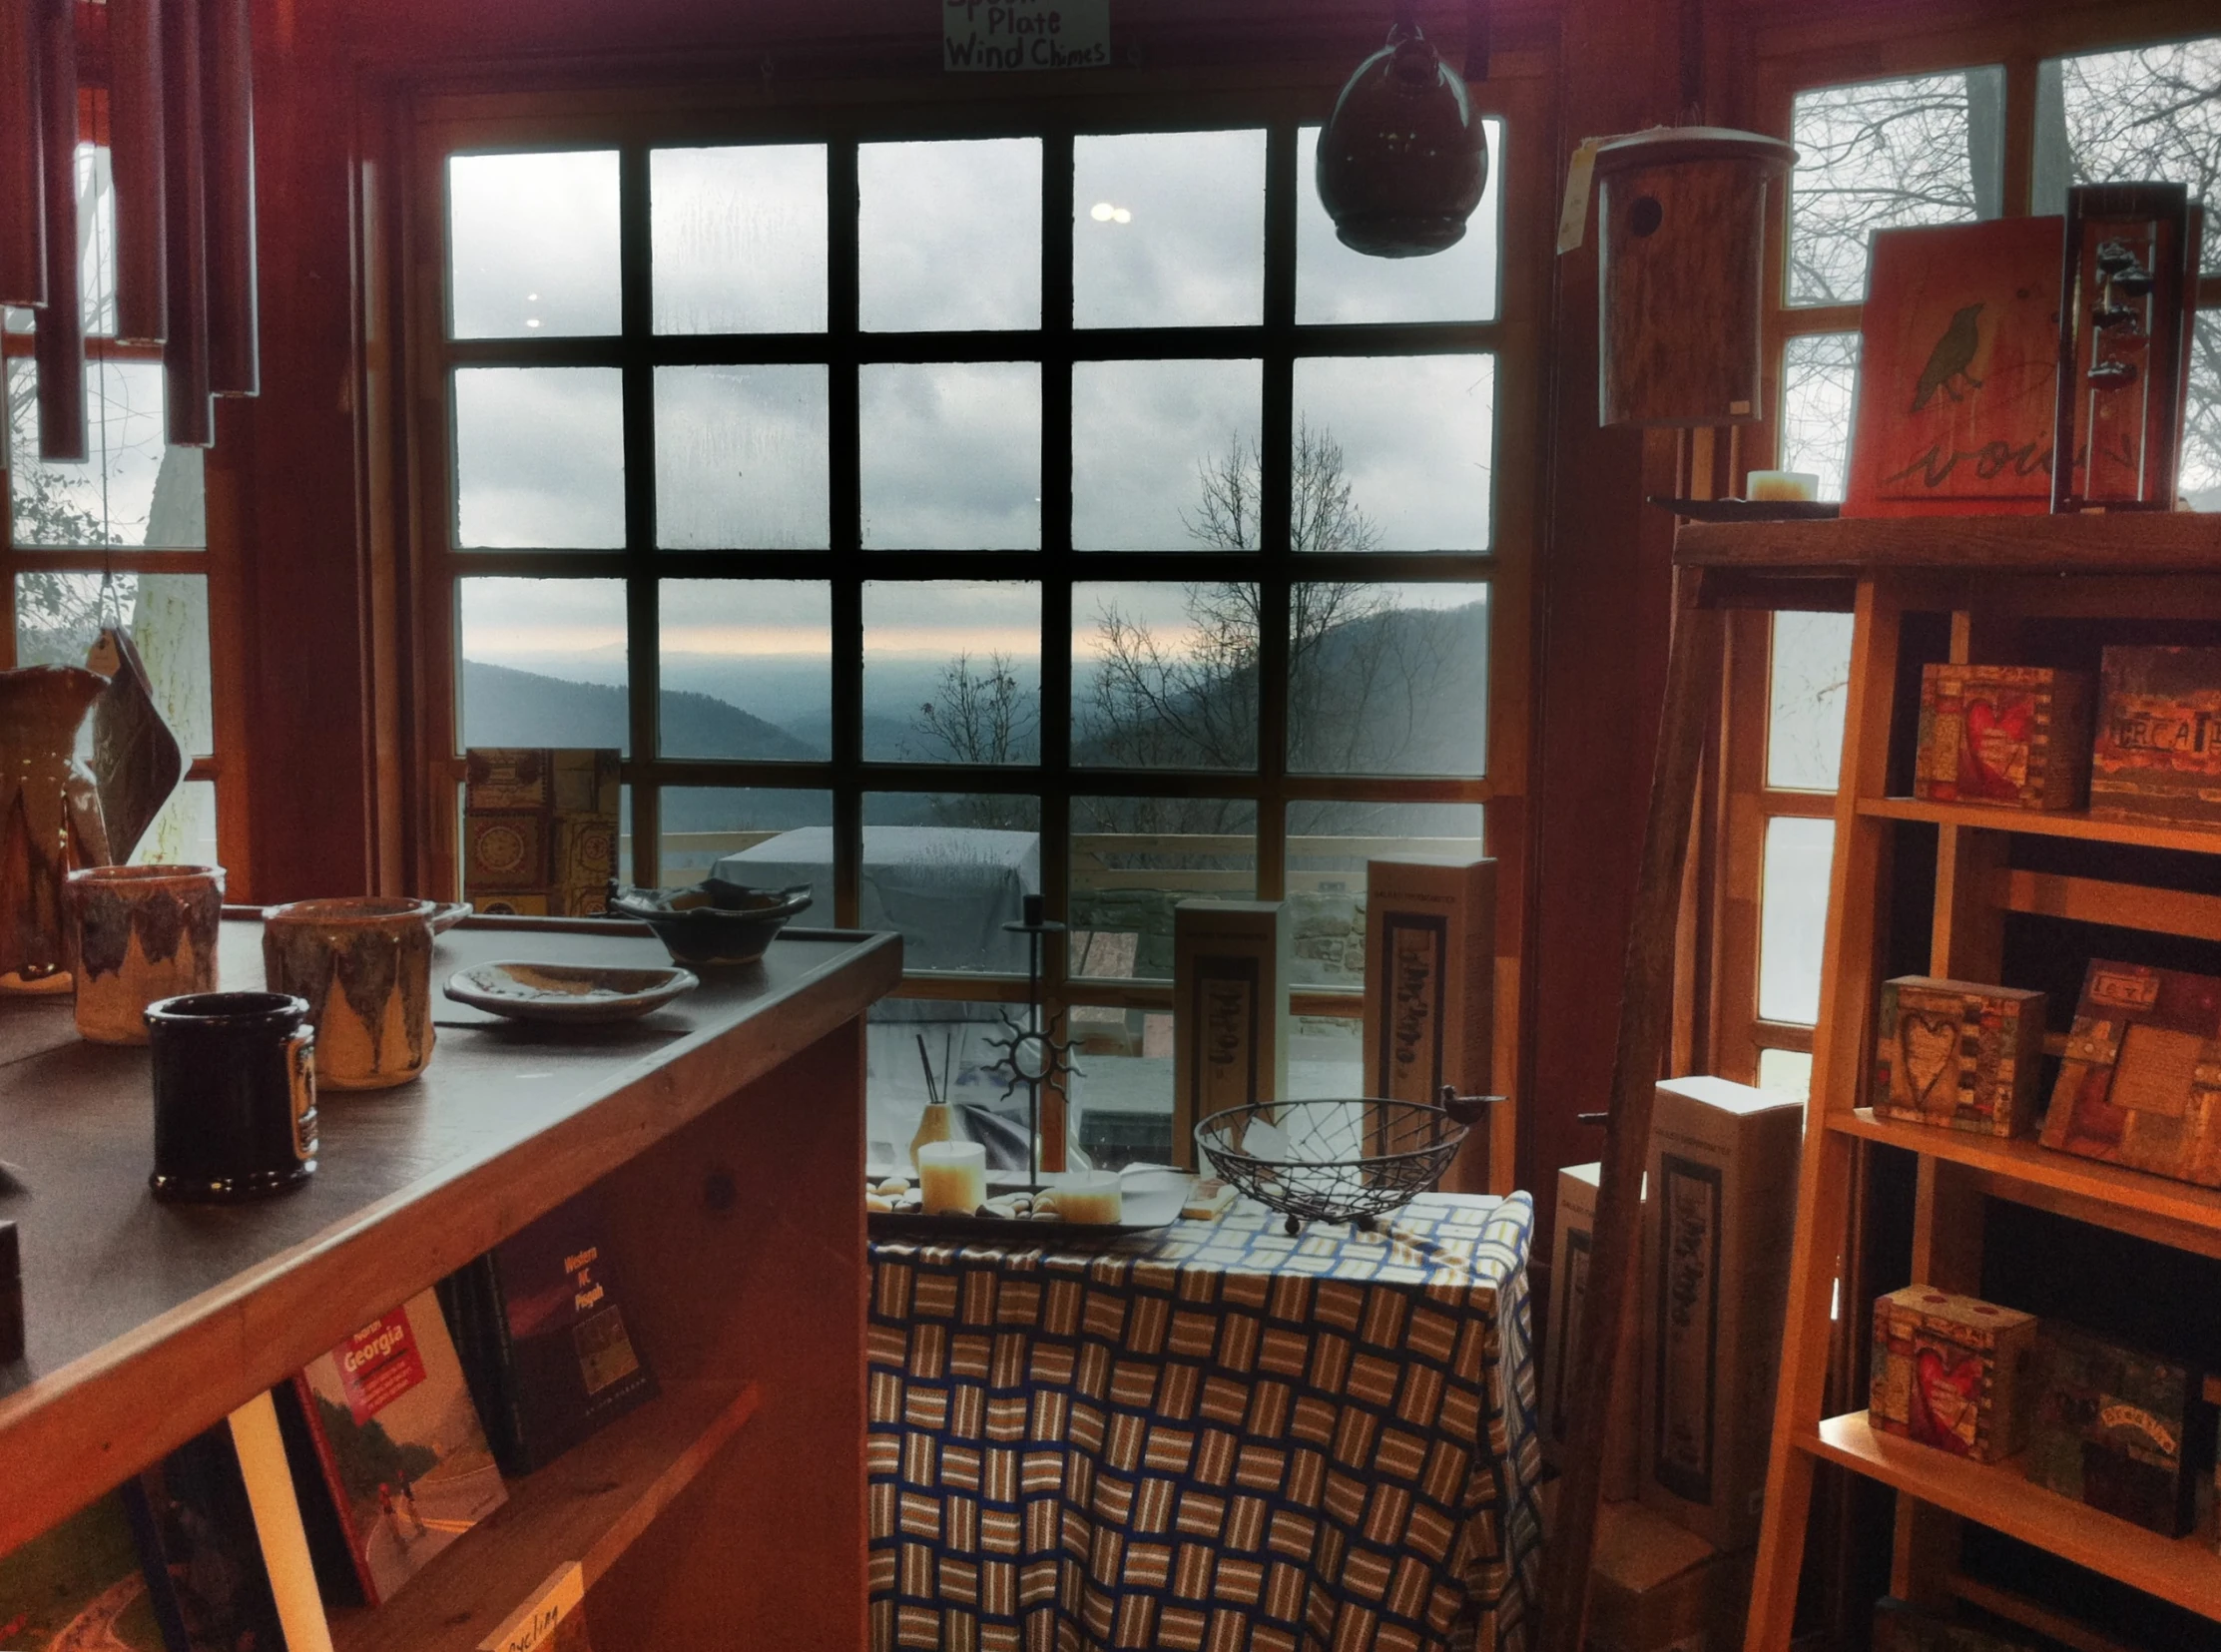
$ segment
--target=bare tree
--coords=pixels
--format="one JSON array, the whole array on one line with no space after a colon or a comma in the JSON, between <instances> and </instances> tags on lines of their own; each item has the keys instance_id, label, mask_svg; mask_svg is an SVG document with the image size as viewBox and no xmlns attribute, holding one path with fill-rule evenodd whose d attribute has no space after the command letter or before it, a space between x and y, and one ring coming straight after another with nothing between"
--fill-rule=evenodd
<instances>
[{"instance_id":1,"label":"bare tree","mask_svg":"<svg viewBox=\"0 0 2221 1652\"><path fill-rule=\"evenodd\" d=\"M1034 762L1039 754L1039 704L1037 692L1024 686L1010 657L997 650L978 663L968 652L959 653L939 672L932 698L921 703L912 715L903 750L914 761L989 766ZM1032 798L976 794L935 795L926 801L926 815L935 824L987 829L1033 829L1037 825L1036 807Z\"/></svg>"}]
</instances>

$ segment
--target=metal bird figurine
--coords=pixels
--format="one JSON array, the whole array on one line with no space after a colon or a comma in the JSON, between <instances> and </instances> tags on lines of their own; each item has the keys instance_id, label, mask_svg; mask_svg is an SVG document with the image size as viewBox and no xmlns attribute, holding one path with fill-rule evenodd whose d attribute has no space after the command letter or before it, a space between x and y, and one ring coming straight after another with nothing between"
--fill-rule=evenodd
<instances>
[{"instance_id":1,"label":"metal bird figurine","mask_svg":"<svg viewBox=\"0 0 2221 1652\"><path fill-rule=\"evenodd\" d=\"M1967 389L1980 388L1982 381L1973 377L1968 370L1979 345L1977 318L1985 304L1977 302L1958 308L1934 347L1917 385L1911 411L1922 411L1940 388L1955 402L1963 399L1964 391L1953 386L1953 380L1963 380Z\"/></svg>"}]
</instances>

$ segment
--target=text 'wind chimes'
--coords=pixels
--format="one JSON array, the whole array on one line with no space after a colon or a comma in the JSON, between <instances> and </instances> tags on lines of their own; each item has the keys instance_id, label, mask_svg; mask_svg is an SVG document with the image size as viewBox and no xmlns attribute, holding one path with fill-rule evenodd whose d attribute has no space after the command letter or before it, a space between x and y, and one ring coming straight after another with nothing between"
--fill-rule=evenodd
<instances>
[{"instance_id":1,"label":"text 'wind chimes'","mask_svg":"<svg viewBox=\"0 0 2221 1652\"><path fill-rule=\"evenodd\" d=\"M0 303L34 310L40 459L83 462L89 454L83 339L88 319L78 269L93 226L80 224L82 150L105 144L114 185L114 330L121 343L161 347L168 388L168 440L203 447L214 441L213 395L254 395L259 387L250 0L0 0Z\"/></svg>"}]
</instances>

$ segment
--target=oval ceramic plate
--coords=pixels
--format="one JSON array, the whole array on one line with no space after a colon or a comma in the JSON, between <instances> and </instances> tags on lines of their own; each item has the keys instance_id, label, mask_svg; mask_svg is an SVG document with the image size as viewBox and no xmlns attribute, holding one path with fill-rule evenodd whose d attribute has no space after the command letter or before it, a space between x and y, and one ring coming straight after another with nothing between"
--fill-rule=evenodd
<instances>
[{"instance_id":1,"label":"oval ceramic plate","mask_svg":"<svg viewBox=\"0 0 2221 1652\"><path fill-rule=\"evenodd\" d=\"M507 1018L547 1023L600 1024L641 1017L700 985L697 977L685 969L502 961L477 965L454 973L444 985L445 996L453 1000Z\"/></svg>"}]
</instances>

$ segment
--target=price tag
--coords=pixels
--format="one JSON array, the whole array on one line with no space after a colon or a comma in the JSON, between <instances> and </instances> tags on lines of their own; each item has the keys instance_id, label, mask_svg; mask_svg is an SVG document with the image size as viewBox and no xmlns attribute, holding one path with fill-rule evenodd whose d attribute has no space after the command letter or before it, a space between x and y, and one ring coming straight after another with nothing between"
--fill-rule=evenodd
<instances>
[{"instance_id":1,"label":"price tag","mask_svg":"<svg viewBox=\"0 0 2221 1652\"><path fill-rule=\"evenodd\" d=\"M1110 66L1109 0L943 0L944 69L953 72L1039 71Z\"/></svg>"},{"instance_id":2,"label":"price tag","mask_svg":"<svg viewBox=\"0 0 2221 1652\"><path fill-rule=\"evenodd\" d=\"M578 1561L562 1563L516 1611L491 1635L479 1643L478 1652L536 1652L553 1644L557 1626L582 1603L584 1591L583 1571Z\"/></svg>"},{"instance_id":3,"label":"price tag","mask_svg":"<svg viewBox=\"0 0 2221 1652\"><path fill-rule=\"evenodd\" d=\"M1561 255L1578 249L1584 242L1595 157L1598 149L1608 139L1590 138L1579 143L1571 158L1557 231L1556 250Z\"/></svg>"}]
</instances>

